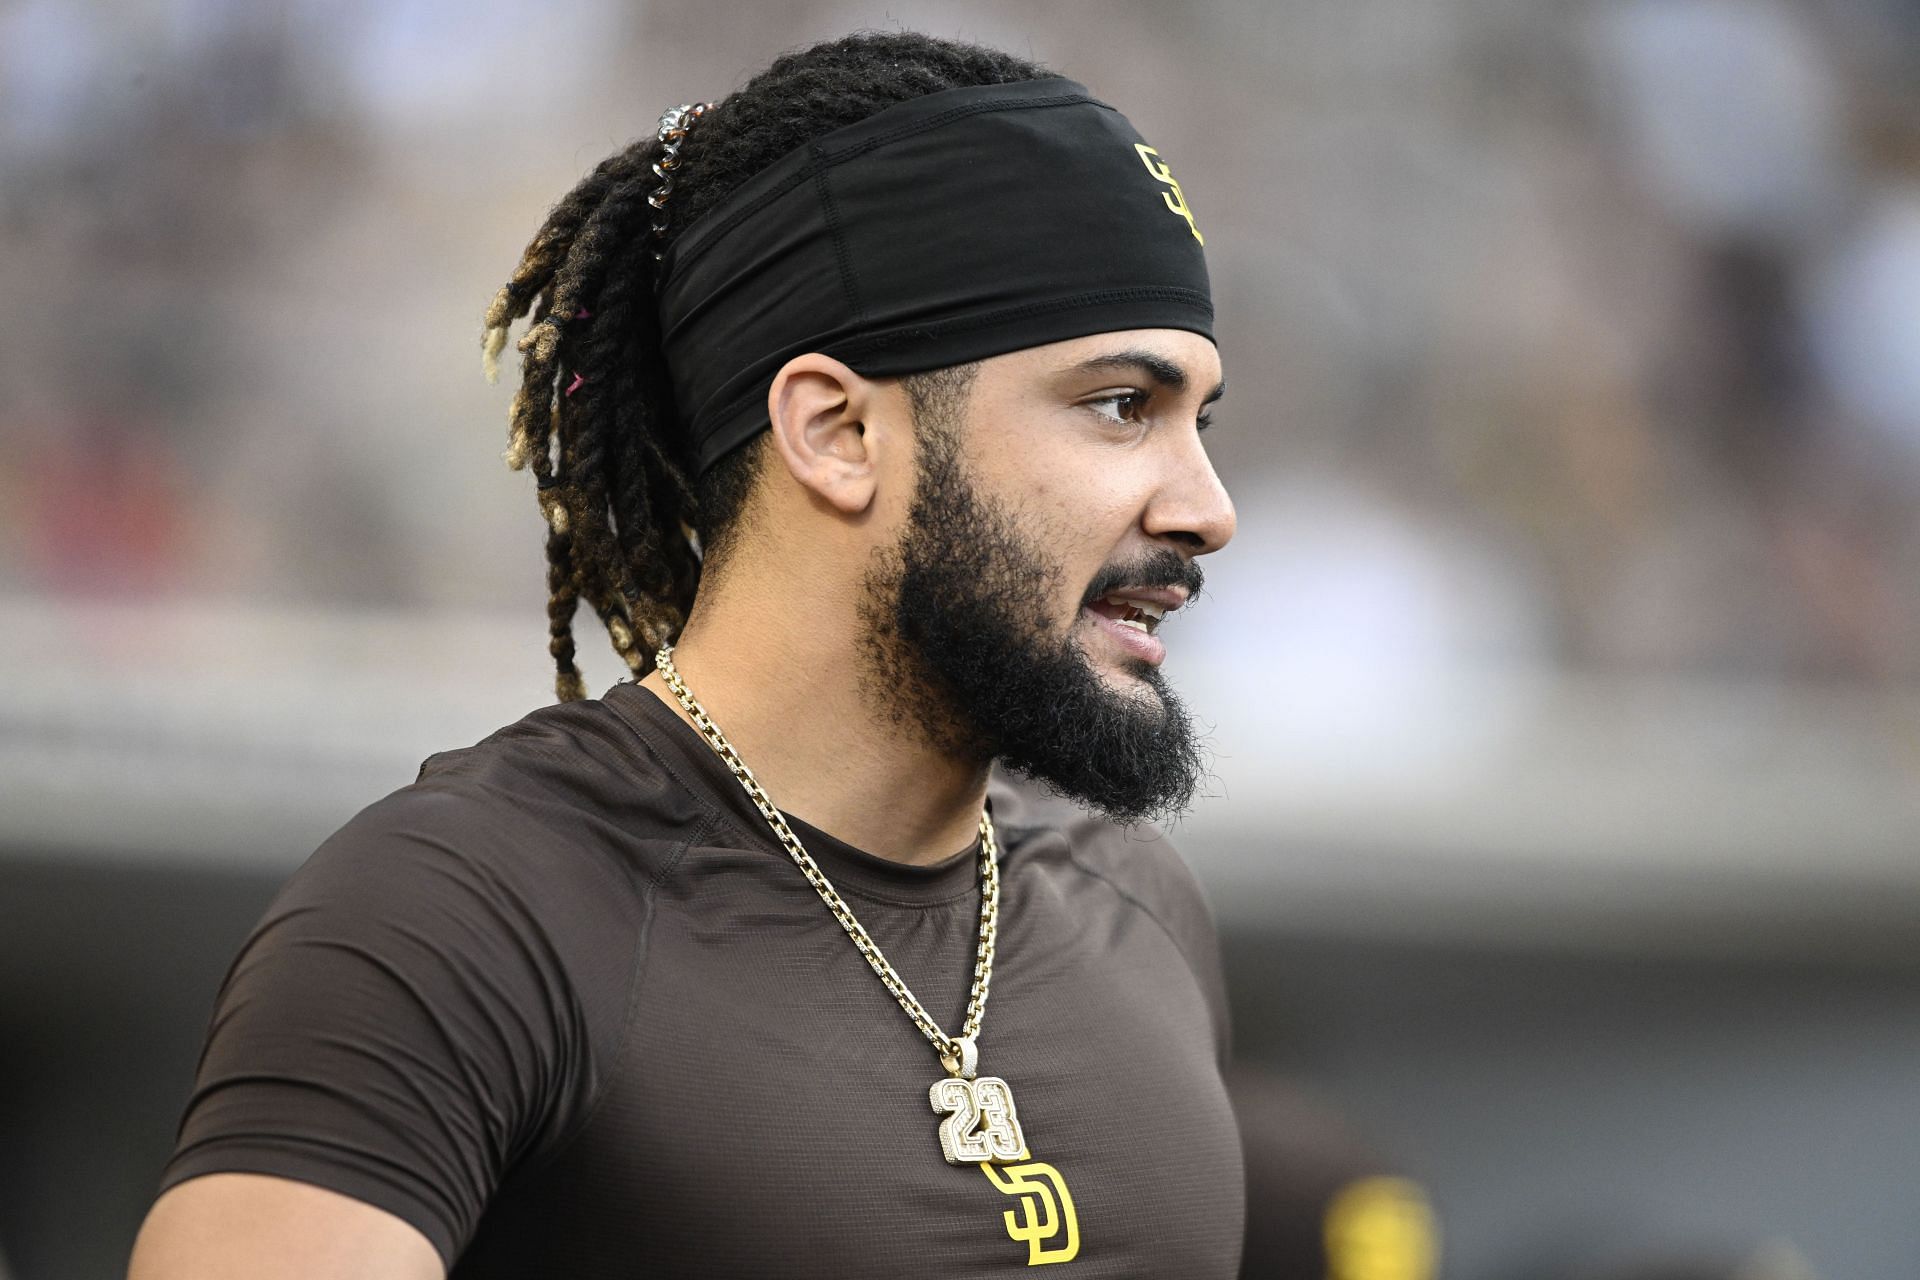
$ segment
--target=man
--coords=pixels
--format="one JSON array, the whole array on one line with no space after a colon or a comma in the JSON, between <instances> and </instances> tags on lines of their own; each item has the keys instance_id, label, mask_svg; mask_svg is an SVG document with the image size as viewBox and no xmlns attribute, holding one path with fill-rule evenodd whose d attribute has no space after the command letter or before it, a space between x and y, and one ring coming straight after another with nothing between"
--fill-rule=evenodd
<instances>
[{"instance_id":1,"label":"man","mask_svg":"<svg viewBox=\"0 0 1920 1280\"><path fill-rule=\"evenodd\" d=\"M1215 939L1191 874L1142 819L1182 808L1202 771L1187 719L1160 674L1159 624L1200 587L1194 559L1227 543L1235 517L1198 434L1221 387L1198 223L1166 159L1079 85L991 51L903 33L842 40L787 56L722 103L668 112L657 135L606 161L554 210L487 317L490 360L514 318L532 311L507 461L534 470L549 531L551 645L562 699L471 748L430 757L415 784L368 808L328 841L279 896L228 976L175 1157L132 1260L135 1280L224 1277L1012 1275L1048 1263L1082 1275L1234 1276L1244 1223L1241 1152L1221 1076L1228 1036ZM638 679L589 700L575 664L570 618L584 599Z\"/></svg>"}]
</instances>

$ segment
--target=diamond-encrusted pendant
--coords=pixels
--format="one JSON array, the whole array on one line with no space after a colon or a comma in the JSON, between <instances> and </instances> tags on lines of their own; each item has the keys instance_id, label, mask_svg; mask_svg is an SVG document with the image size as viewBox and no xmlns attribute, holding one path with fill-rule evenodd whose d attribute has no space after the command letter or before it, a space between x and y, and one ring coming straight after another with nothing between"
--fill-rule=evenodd
<instances>
[{"instance_id":1,"label":"diamond-encrusted pendant","mask_svg":"<svg viewBox=\"0 0 1920 1280\"><path fill-rule=\"evenodd\" d=\"M939 1127L940 1144L946 1161L953 1165L1013 1161L1025 1157L1025 1142L1009 1084L997 1076L976 1076L978 1051L972 1036L957 1039L961 1052L958 1059L943 1055L942 1061L953 1074L935 1082L928 1091L932 1110L945 1116Z\"/></svg>"}]
</instances>

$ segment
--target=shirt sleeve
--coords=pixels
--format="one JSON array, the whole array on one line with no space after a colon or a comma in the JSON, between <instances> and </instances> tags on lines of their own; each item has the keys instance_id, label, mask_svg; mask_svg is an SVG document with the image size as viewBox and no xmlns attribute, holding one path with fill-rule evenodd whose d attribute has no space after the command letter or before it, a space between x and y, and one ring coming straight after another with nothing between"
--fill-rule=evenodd
<instances>
[{"instance_id":1,"label":"shirt sleeve","mask_svg":"<svg viewBox=\"0 0 1920 1280\"><path fill-rule=\"evenodd\" d=\"M517 1159L555 1134L583 1090L586 1036L558 949L542 924L539 897L508 860L484 855L504 837L460 796L408 790L370 807L329 840L289 882L245 943L222 986L191 1097L161 1189L216 1171L278 1175L334 1190L393 1213L424 1233L451 1268L501 1178Z\"/></svg>"}]
</instances>

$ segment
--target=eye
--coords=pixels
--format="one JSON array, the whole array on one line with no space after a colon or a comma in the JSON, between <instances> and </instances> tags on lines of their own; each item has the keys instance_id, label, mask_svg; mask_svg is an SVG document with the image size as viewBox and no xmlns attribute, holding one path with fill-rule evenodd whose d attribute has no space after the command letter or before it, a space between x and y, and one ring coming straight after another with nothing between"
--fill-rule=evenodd
<instances>
[{"instance_id":1,"label":"eye","mask_svg":"<svg viewBox=\"0 0 1920 1280\"><path fill-rule=\"evenodd\" d=\"M1144 416L1150 397L1148 393L1137 388L1119 391L1085 402L1085 406L1104 418L1116 423L1136 423Z\"/></svg>"}]
</instances>

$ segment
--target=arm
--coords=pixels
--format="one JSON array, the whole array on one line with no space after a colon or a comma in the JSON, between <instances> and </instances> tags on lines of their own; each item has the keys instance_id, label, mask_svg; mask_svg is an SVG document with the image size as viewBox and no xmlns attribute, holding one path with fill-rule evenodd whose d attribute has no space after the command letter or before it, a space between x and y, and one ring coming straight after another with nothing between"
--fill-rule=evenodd
<instances>
[{"instance_id":1,"label":"arm","mask_svg":"<svg viewBox=\"0 0 1920 1280\"><path fill-rule=\"evenodd\" d=\"M573 1116L586 1066L575 991L541 918L555 908L530 900L522 882L535 873L509 864L524 840L497 857L477 825L493 816L453 798L405 793L364 811L294 875L242 949L221 989L190 1101L133 1269L136 1276L440 1276L466 1246L506 1171L521 1156L534 1153Z\"/></svg>"},{"instance_id":2,"label":"arm","mask_svg":"<svg viewBox=\"0 0 1920 1280\"><path fill-rule=\"evenodd\" d=\"M445 1271L434 1248L420 1232L392 1214L337 1193L289 1179L249 1174L213 1174L186 1181L161 1196L147 1217L133 1250L128 1280L444 1280Z\"/></svg>"}]
</instances>

